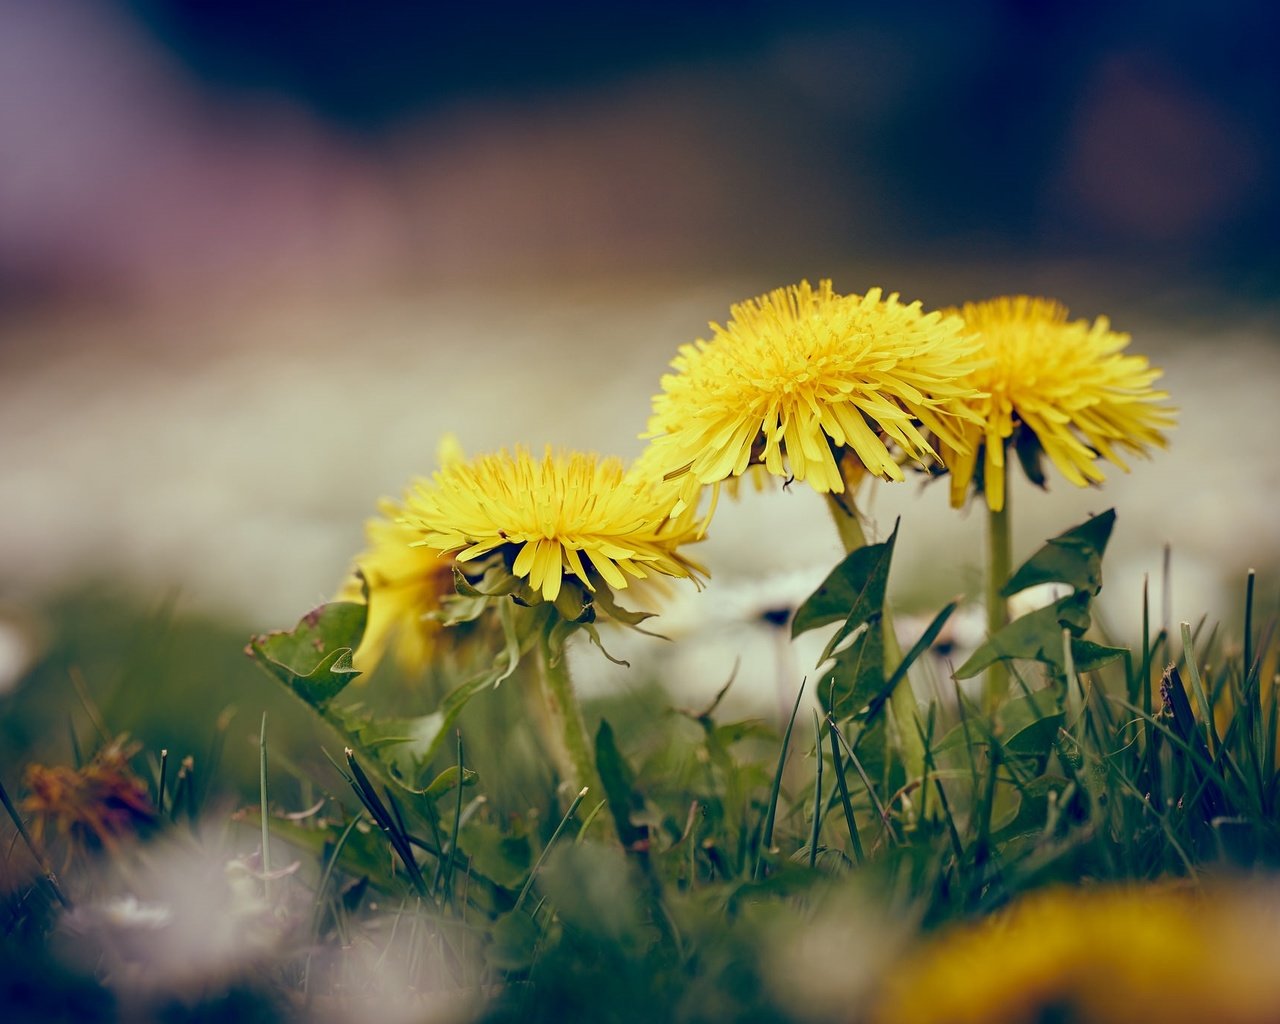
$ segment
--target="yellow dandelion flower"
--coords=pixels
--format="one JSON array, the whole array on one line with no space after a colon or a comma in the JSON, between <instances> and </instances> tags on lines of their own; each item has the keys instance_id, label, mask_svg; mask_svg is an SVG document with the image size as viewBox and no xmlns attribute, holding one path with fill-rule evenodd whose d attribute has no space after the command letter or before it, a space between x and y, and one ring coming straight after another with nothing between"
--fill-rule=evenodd
<instances>
[{"instance_id":1,"label":"yellow dandelion flower","mask_svg":"<svg viewBox=\"0 0 1280 1024\"><path fill-rule=\"evenodd\" d=\"M936 458L925 432L961 448L956 416L973 416L960 400L974 397L973 388L958 381L975 368L976 343L967 337L959 317L924 312L918 302L907 304L875 287L862 296L836 294L829 280L815 288L806 281L733 306L727 325L711 324L712 338L682 346L654 399L648 435L668 475L686 472L702 484L739 477L753 465L762 464L770 474L806 481L820 493L845 491L839 462L847 449L876 477L901 480L904 474L889 445L894 444L912 460Z\"/></svg>"},{"instance_id":2,"label":"yellow dandelion flower","mask_svg":"<svg viewBox=\"0 0 1280 1024\"><path fill-rule=\"evenodd\" d=\"M979 334L987 361L972 373L967 382L982 395L969 403L977 418L959 426L965 444L958 448L942 438L943 458L952 476L951 499L956 508L963 504L982 457L982 484L989 507L996 512L1004 507L1007 448L1012 442L1035 483L1044 483L1036 464L1041 450L1071 483L1082 487L1105 479L1097 463L1102 458L1128 471L1119 450L1145 455L1149 447L1165 447L1164 431L1174 425L1174 410L1163 402L1169 395L1151 386L1162 375L1144 357L1120 354L1129 345L1129 335L1112 331L1108 319L1067 321L1068 311L1054 300L1018 296L967 304L959 311L968 329Z\"/></svg>"},{"instance_id":3,"label":"yellow dandelion flower","mask_svg":"<svg viewBox=\"0 0 1280 1024\"><path fill-rule=\"evenodd\" d=\"M430 663L441 634L441 625L433 616L445 598L455 593L452 559L440 551L419 544L420 533L403 523L403 504L385 498L377 504L381 516L365 521L366 549L354 561L360 575L352 574L336 596L339 601L362 601L367 587L369 604L365 632L352 663L365 674L373 671L391 648L398 667L406 673L418 673ZM437 448L437 463L442 466L460 461L465 457L455 434L443 434Z\"/></svg>"},{"instance_id":4,"label":"yellow dandelion flower","mask_svg":"<svg viewBox=\"0 0 1280 1024\"><path fill-rule=\"evenodd\" d=\"M1175 1022L1230 1021L1239 1023L1275 1021L1280 1010L1280 985L1268 957L1277 935L1273 903L1257 913L1257 893L1223 891L1213 899L1164 884L1137 887L1059 888L1026 897L1008 909L978 922L951 927L900 961L884 981L880 998L870 1017L876 1024L1014 1024L1052 1019L1090 1021L1099 1024L1135 1024L1151 1020Z\"/></svg>"},{"instance_id":5,"label":"yellow dandelion flower","mask_svg":"<svg viewBox=\"0 0 1280 1024\"><path fill-rule=\"evenodd\" d=\"M654 574L695 580L706 571L680 553L679 546L697 538L692 513L670 514L677 497L676 488L643 472L628 472L621 460L584 453L557 453L548 448L540 461L522 446L511 453L504 451L446 465L408 498L404 519L424 545L452 555L462 565L498 552L511 576L522 579L547 602L555 602L567 575L591 593L602 583L614 589L626 589L629 579L644 579Z\"/></svg>"},{"instance_id":6,"label":"yellow dandelion flower","mask_svg":"<svg viewBox=\"0 0 1280 1024\"><path fill-rule=\"evenodd\" d=\"M397 664L403 672L419 672L430 663L442 626L430 614L440 609L442 600L455 592L452 559L438 550L418 544L421 532L403 523L404 506L387 498L378 504L381 517L368 520L365 525L368 548L354 560L368 589L368 614L365 633L352 663L365 674L375 669L390 648ZM341 589L338 600L362 600L363 586L355 575Z\"/></svg>"}]
</instances>

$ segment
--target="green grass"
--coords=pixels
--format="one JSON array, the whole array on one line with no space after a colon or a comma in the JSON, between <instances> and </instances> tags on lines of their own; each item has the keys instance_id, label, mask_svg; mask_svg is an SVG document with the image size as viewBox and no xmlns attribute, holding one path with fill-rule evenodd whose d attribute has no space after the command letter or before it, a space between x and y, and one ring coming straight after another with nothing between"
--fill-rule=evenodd
<instances>
[{"instance_id":1,"label":"green grass","mask_svg":"<svg viewBox=\"0 0 1280 1024\"><path fill-rule=\"evenodd\" d=\"M793 1020L795 992L773 967L785 945L870 927L885 957L939 926L987 914L1034 890L1060 883L1214 878L1275 870L1280 859L1275 626L1260 620L1250 579L1244 623L1148 634L1129 655L1077 673L1086 649L1069 634L1052 661L1012 661L1013 691L994 717L961 696L928 707L919 727L926 754L923 778L905 776L882 699L860 697L811 715L800 703L782 735L760 721L724 721L717 710L675 711L656 686L594 703L584 709L605 793L581 795L555 777L530 718L530 684L522 668L500 686L476 694L422 770L422 793L389 779L377 745L334 745L334 734L243 658L241 635L167 616L131 618L120 605L87 596L57 608L59 640L6 707L3 782L15 806L24 800L23 764L87 762L108 737L128 730L144 742L132 766L152 794L159 821L150 838L89 857L46 828L42 842L7 846L3 951L12 963L29 964L38 989L87 992L83 1019L111 1019L124 1004L196 1015L235 1006L261 1020L391 1005L424 1008L447 998L468 1019L491 1021ZM42 870L52 867L74 915L127 892L145 902L148 874L162 853L196 863L210 851L243 867L234 875L255 898L232 924L250 955L199 983L121 964L95 946L129 931L70 929ZM366 706L399 707L408 697L385 677L360 694ZM440 688L414 695L424 711L440 698ZM619 840L591 823L607 816ZM70 680L75 667L86 681L81 696ZM233 701L242 711L228 721L218 716Z\"/></svg>"}]
</instances>

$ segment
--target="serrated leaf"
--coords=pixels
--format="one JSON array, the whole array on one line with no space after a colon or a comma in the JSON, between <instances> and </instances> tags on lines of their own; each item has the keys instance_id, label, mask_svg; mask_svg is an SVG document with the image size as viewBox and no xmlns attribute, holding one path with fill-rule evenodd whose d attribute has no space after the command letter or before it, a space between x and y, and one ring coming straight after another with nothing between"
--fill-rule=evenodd
<instances>
[{"instance_id":1,"label":"serrated leaf","mask_svg":"<svg viewBox=\"0 0 1280 1024\"><path fill-rule=\"evenodd\" d=\"M1082 636L1091 624L1089 609L1091 593L1082 591L1023 616L1003 628L981 646L954 674L957 679L972 678L998 660L1005 659L1033 660L1053 666L1060 676L1065 670L1062 630L1067 628L1075 639Z\"/></svg>"},{"instance_id":2,"label":"serrated leaf","mask_svg":"<svg viewBox=\"0 0 1280 1024\"><path fill-rule=\"evenodd\" d=\"M1072 638L1072 658L1076 673L1092 671L1121 658L1130 652L1125 648L1102 645L1086 640Z\"/></svg>"},{"instance_id":3,"label":"serrated leaf","mask_svg":"<svg viewBox=\"0 0 1280 1024\"><path fill-rule=\"evenodd\" d=\"M842 634L846 636L873 615L879 615L883 607L886 585L898 528L895 522L894 531L884 543L859 548L845 557L797 611L792 622L792 637L822 626L843 620Z\"/></svg>"},{"instance_id":4,"label":"serrated leaf","mask_svg":"<svg viewBox=\"0 0 1280 1024\"><path fill-rule=\"evenodd\" d=\"M1115 510L1109 510L1051 539L1034 555L1017 570L1001 590L1002 596L1008 597L1035 585L1053 582L1069 584L1075 591L1083 591L1096 596L1102 587L1102 559L1115 522Z\"/></svg>"},{"instance_id":5,"label":"serrated leaf","mask_svg":"<svg viewBox=\"0 0 1280 1024\"><path fill-rule=\"evenodd\" d=\"M360 673L352 666L351 659L363 636L367 620L367 605L359 602L332 602L318 607L305 615L292 631L279 631L252 637L245 652L270 674L284 684L313 708L323 709Z\"/></svg>"},{"instance_id":6,"label":"serrated leaf","mask_svg":"<svg viewBox=\"0 0 1280 1024\"><path fill-rule=\"evenodd\" d=\"M654 617L654 613L630 610L618 604L615 596L606 584L598 587L594 595L594 600L603 609L610 619L629 626L637 627L646 620ZM643 629L639 632L648 632Z\"/></svg>"},{"instance_id":7,"label":"serrated leaf","mask_svg":"<svg viewBox=\"0 0 1280 1024\"><path fill-rule=\"evenodd\" d=\"M436 776L424 791L424 795L434 799L439 797L452 790L458 785L459 771L458 765L454 765L447 768ZM465 767L462 770L462 784L464 788L476 784L478 777L478 773Z\"/></svg>"}]
</instances>

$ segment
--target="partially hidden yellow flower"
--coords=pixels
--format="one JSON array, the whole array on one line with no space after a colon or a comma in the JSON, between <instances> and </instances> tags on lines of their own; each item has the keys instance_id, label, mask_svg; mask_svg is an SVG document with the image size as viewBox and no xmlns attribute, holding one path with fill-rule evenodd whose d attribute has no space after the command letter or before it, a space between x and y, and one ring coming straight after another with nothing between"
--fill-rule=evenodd
<instances>
[{"instance_id":1,"label":"partially hidden yellow flower","mask_svg":"<svg viewBox=\"0 0 1280 1024\"><path fill-rule=\"evenodd\" d=\"M645 472L627 470L620 459L579 452L554 452L549 446L540 460L523 447L447 464L427 482L420 482L406 502L404 520L426 547L452 554L461 566L497 552L510 575L524 581L547 602L555 602L567 577L594 593L600 585L625 590L629 579L645 579L655 574L697 580L706 571L681 553L679 547L698 538L692 509L673 515L677 487Z\"/></svg>"},{"instance_id":2,"label":"partially hidden yellow flower","mask_svg":"<svg viewBox=\"0 0 1280 1024\"><path fill-rule=\"evenodd\" d=\"M687 474L702 485L742 476L751 466L762 465L770 474L808 482L818 493L844 492L846 485L839 462L850 451L868 473L899 481L905 476L890 444L915 461L937 457L926 436L928 432L957 448L964 446L957 417L974 417L962 400L975 398L974 388L960 380L975 368L977 343L969 338L959 317L924 312L918 302L907 304L875 287L863 295L840 295L824 279L815 289L806 281L733 306L727 325L711 324L712 338L683 345L663 378L646 434L667 476Z\"/></svg>"},{"instance_id":3,"label":"partially hidden yellow flower","mask_svg":"<svg viewBox=\"0 0 1280 1024\"><path fill-rule=\"evenodd\" d=\"M432 614L440 609L442 600L455 592L452 558L438 550L418 544L420 532L402 523L403 505L387 498L379 503L380 517L369 520L364 524L368 547L355 561L364 583L354 575L345 583L338 596L339 600L361 600L365 586L368 591L367 623L361 644L352 661L363 674L373 671L390 649L401 672L418 673L431 662L442 627Z\"/></svg>"},{"instance_id":4,"label":"partially hidden yellow flower","mask_svg":"<svg viewBox=\"0 0 1280 1024\"><path fill-rule=\"evenodd\" d=\"M1128 471L1120 450L1140 455L1167 443L1163 431L1174 425L1174 409L1163 402L1169 395L1151 386L1162 374L1143 357L1121 354L1130 342L1129 335L1112 331L1108 319L1067 321L1068 311L1056 301L1017 295L968 304L958 311L968 328L979 336L986 361L973 371L967 382L981 395L968 401L976 417L960 424L963 446L942 438L943 459L950 472L952 505L962 506L982 458L981 486L992 511L1004 509L1007 448L1018 450L1035 483L1044 484L1037 466L1041 450L1071 483L1082 487L1105 479L1098 463L1102 458Z\"/></svg>"},{"instance_id":5,"label":"partially hidden yellow flower","mask_svg":"<svg viewBox=\"0 0 1280 1024\"><path fill-rule=\"evenodd\" d=\"M377 504L380 515L365 522L366 548L354 561L360 575L352 574L340 589L337 600L361 601L368 592L368 606L365 632L352 663L363 673L373 672L390 649L401 672L418 673L431 662L443 627L433 615L440 609L442 600L455 593L452 559L440 551L419 544L421 533L403 523L403 503L385 498ZM464 454L454 434L443 435L437 450L437 463L444 466L461 460Z\"/></svg>"},{"instance_id":6,"label":"partially hidden yellow flower","mask_svg":"<svg viewBox=\"0 0 1280 1024\"><path fill-rule=\"evenodd\" d=\"M1273 892L1260 908L1256 892L1227 890L1208 896L1163 885L1052 889L1026 897L1013 906L981 921L951 927L901 959L886 979L870 1020L875 1024L1023 1024L1049 1020L1089 1021L1093 1024L1142 1024L1156 1020L1177 1024L1206 1021L1269 1022L1280 1019L1280 980L1273 968L1270 953L1278 936Z\"/></svg>"}]
</instances>

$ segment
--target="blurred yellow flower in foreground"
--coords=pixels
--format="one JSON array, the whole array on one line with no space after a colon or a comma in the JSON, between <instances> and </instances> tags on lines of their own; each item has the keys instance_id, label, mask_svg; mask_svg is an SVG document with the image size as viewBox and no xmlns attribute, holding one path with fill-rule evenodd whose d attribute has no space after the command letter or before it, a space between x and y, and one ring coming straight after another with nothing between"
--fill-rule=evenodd
<instances>
[{"instance_id":1,"label":"blurred yellow flower in foreground","mask_svg":"<svg viewBox=\"0 0 1280 1024\"><path fill-rule=\"evenodd\" d=\"M923 312L919 303L904 304L875 287L862 296L836 294L829 280L815 288L806 281L733 306L727 325L711 324L712 339L683 345L661 383L646 436L651 438L656 460L670 477L687 473L699 483L710 484L741 476L751 465L762 464L770 474L806 481L819 493L842 493L846 486L837 461L849 450L876 477L901 480L904 474L888 445L893 443L908 457L919 461L936 456L924 434L927 430L954 447L964 447L956 417L975 417L963 400L977 397L974 388L959 379L975 369L977 343L966 336L959 317Z\"/></svg>"},{"instance_id":2,"label":"blurred yellow flower in foreground","mask_svg":"<svg viewBox=\"0 0 1280 1024\"><path fill-rule=\"evenodd\" d=\"M955 926L900 960L886 981L871 1020L877 1024L1028 1024L1043 1021L1086 1021L1092 1024L1177 1024L1208 1021L1247 1024L1280 1020L1280 979L1271 963L1280 925L1274 893L1221 891L1200 894L1160 884L1137 887L1059 888L1028 896L1008 909L975 923Z\"/></svg>"},{"instance_id":3,"label":"blurred yellow flower in foreground","mask_svg":"<svg viewBox=\"0 0 1280 1024\"><path fill-rule=\"evenodd\" d=\"M368 588L368 615L365 633L352 663L362 672L372 672L390 648L402 672L415 673L424 669L431 660L442 626L430 614L440 609L442 599L454 593L453 560L438 550L414 544L422 538L420 532L402 523L403 506L387 498L378 505L382 517L368 520L365 525L368 548L354 560ZM362 600L363 586L355 575L341 589L338 600Z\"/></svg>"},{"instance_id":4,"label":"blurred yellow flower in foreground","mask_svg":"<svg viewBox=\"0 0 1280 1024\"><path fill-rule=\"evenodd\" d=\"M601 583L618 590L628 587L628 577L641 580L655 574L698 580L705 570L679 553L679 546L696 539L697 531L692 509L673 516L677 487L642 472L627 472L621 460L577 452L553 452L549 447L540 460L521 446L512 453L504 451L446 465L427 482L420 482L406 502L404 521L427 547L452 554L462 566L492 553L500 553L509 574L524 581L547 602L555 602L567 574L593 593Z\"/></svg>"},{"instance_id":5,"label":"blurred yellow flower in foreground","mask_svg":"<svg viewBox=\"0 0 1280 1024\"><path fill-rule=\"evenodd\" d=\"M1168 394L1151 386L1161 375L1144 357L1120 354L1130 341L1129 335L1112 331L1107 319L1067 321L1067 309L1048 299L1017 296L966 304L959 312L968 330L978 333L987 361L970 374L967 383L982 396L968 400L975 417L959 426L964 443L958 447L942 436L943 458L952 476L951 501L958 508L965 500L981 454L984 459L981 480L989 507L996 512L1004 507L1007 448L1012 441L1034 483L1044 483L1037 465L1042 450L1069 481L1081 487L1105 479L1096 462L1101 457L1127 470L1117 448L1141 455L1151 446L1165 446L1164 430L1174 426L1174 410L1163 402Z\"/></svg>"}]
</instances>

